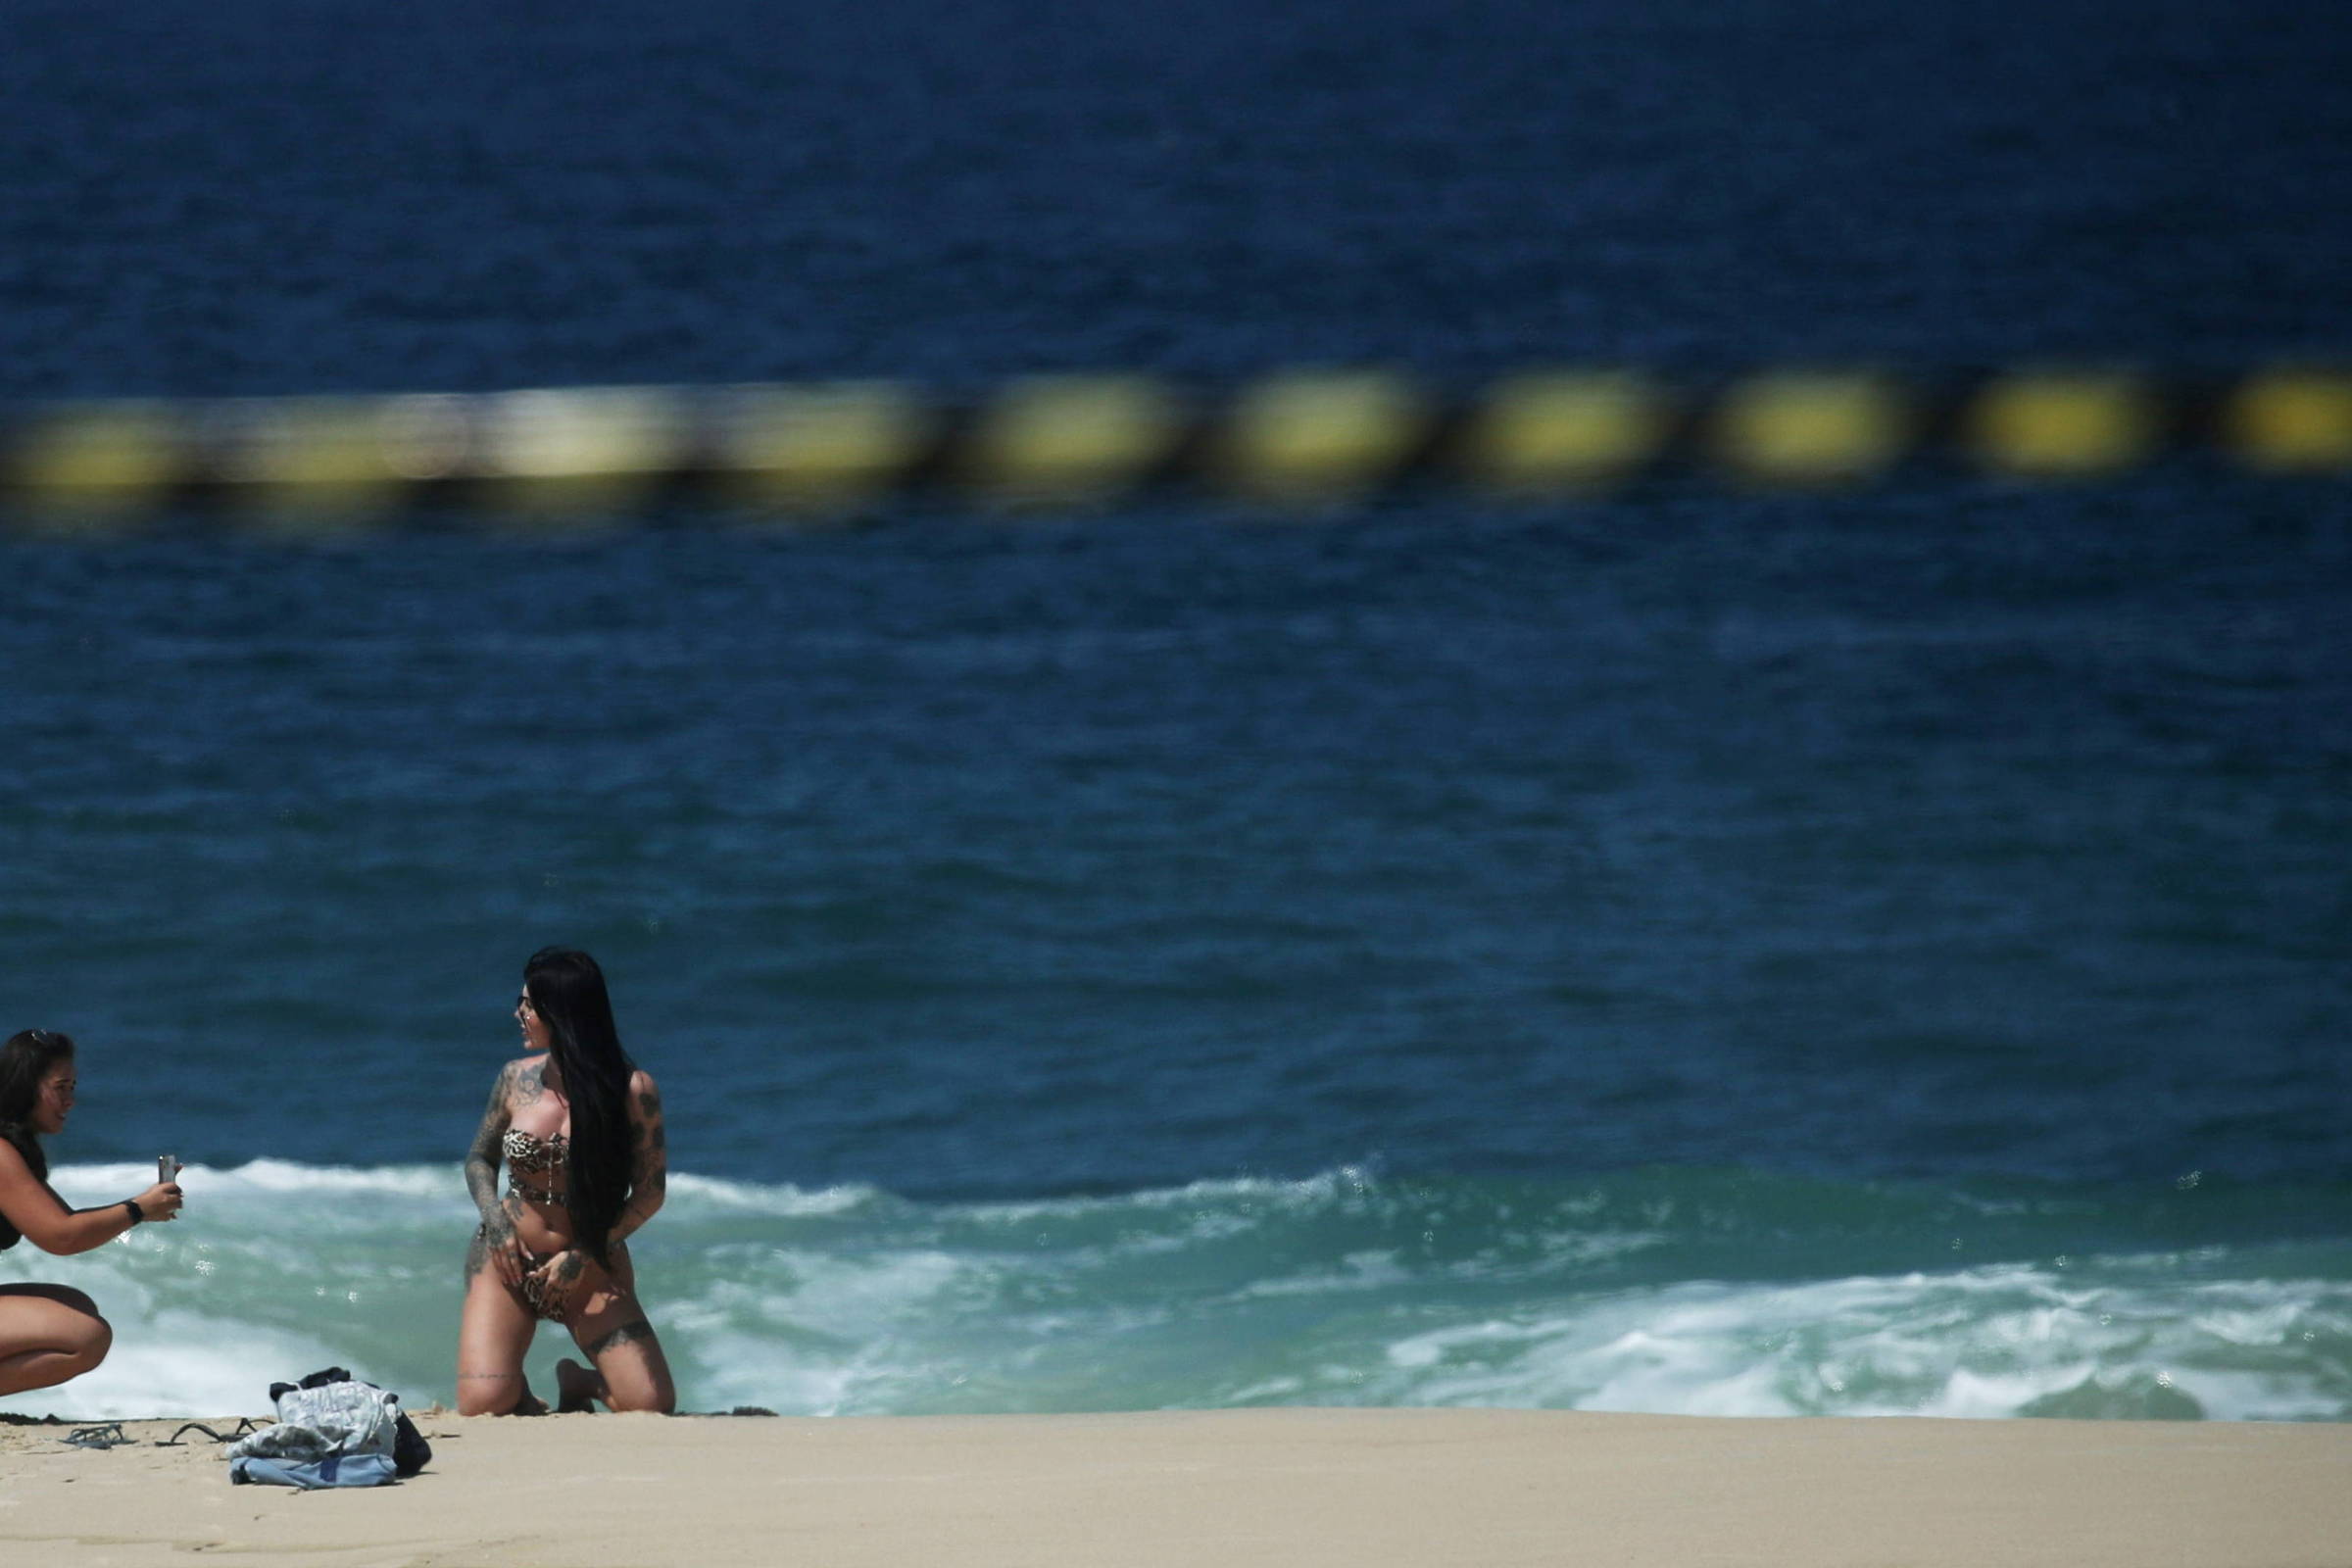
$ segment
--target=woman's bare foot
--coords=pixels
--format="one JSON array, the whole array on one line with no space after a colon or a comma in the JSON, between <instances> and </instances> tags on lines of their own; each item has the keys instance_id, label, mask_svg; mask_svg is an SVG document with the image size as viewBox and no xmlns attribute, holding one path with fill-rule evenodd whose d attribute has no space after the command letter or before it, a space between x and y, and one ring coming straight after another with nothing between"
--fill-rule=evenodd
<instances>
[{"instance_id":1,"label":"woman's bare foot","mask_svg":"<svg viewBox=\"0 0 2352 1568\"><path fill-rule=\"evenodd\" d=\"M558 1411L564 1413L592 1411L605 1395L603 1380L596 1370L567 1358L558 1361L556 1375L559 1391Z\"/></svg>"}]
</instances>

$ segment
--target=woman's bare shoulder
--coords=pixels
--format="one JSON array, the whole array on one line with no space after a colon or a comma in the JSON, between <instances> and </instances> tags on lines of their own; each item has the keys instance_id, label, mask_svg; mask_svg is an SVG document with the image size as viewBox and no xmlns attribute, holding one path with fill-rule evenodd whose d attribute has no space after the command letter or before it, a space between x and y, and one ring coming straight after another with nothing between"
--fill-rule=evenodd
<instances>
[{"instance_id":1,"label":"woman's bare shoulder","mask_svg":"<svg viewBox=\"0 0 2352 1568\"><path fill-rule=\"evenodd\" d=\"M628 1087L628 1097L631 1102L641 1110L651 1113L658 1112L661 1103L659 1088L652 1074L642 1068L635 1068L632 1073Z\"/></svg>"},{"instance_id":2,"label":"woman's bare shoulder","mask_svg":"<svg viewBox=\"0 0 2352 1568\"><path fill-rule=\"evenodd\" d=\"M550 1057L543 1054L515 1058L508 1062L502 1072L501 1084L511 1104L518 1106L535 1102L545 1091L544 1075Z\"/></svg>"},{"instance_id":3,"label":"woman's bare shoulder","mask_svg":"<svg viewBox=\"0 0 2352 1568\"><path fill-rule=\"evenodd\" d=\"M503 1065L494 1081L490 1096L491 1111L496 1114L502 1108L509 1112L535 1102L544 1091L543 1074L547 1057L542 1054L511 1059Z\"/></svg>"},{"instance_id":4,"label":"woman's bare shoulder","mask_svg":"<svg viewBox=\"0 0 2352 1568\"><path fill-rule=\"evenodd\" d=\"M34 1173L21 1152L5 1139L0 1139L0 1216L5 1216L22 1232L27 1204L45 1207L59 1204L54 1192Z\"/></svg>"}]
</instances>

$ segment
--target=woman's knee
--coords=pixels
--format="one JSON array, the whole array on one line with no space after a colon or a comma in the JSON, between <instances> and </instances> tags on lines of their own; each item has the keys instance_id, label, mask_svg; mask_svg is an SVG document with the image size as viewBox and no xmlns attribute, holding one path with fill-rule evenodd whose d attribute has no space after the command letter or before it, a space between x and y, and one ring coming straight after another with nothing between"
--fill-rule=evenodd
<instances>
[{"instance_id":1,"label":"woman's knee","mask_svg":"<svg viewBox=\"0 0 2352 1568\"><path fill-rule=\"evenodd\" d=\"M458 1413L463 1416L501 1415L511 1412L521 1398L523 1380L518 1376L462 1377L458 1392Z\"/></svg>"},{"instance_id":2,"label":"woman's knee","mask_svg":"<svg viewBox=\"0 0 2352 1568\"><path fill-rule=\"evenodd\" d=\"M34 1335L30 1344L14 1346L0 1345L0 1349L13 1348L46 1352L37 1365L24 1371L35 1379L24 1387L49 1387L84 1375L101 1365L111 1349L114 1334L110 1323L92 1310L57 1314Z\"/></svg>"},{"instance_id":3,"label":"woman's knee","mask_svg":"<svg viewBox=\"0 0 2352 1568\"><path fill-rule=\"evenodd\" d=\"M114 1341L114 1332L111 1325L79 1292L74 1292L78 1301L62 1301L71 1310L54 1316L52 1348L71 1362L70 1376L78 1376L97 1367L105 1360Z\"/></svg>"},{"instance_id":4,"label":"woman's knee","mask_svg":"<svg viewBox=\"0 0 2352 1568\"><path fill-rule=\"evenodd\" d=\"M81 1370L85 1372L101 1364L111 1349L114 1334L111 1324L93 1310L86 1315L81 1335L81 1344L74 1352L82 1364Z\"/></svg>"},{"instance_id":5,"label":"woman's knee","mask_svg":"<svg viewBox=\"0 0 2352 1568\"><path fill-rule=\"evenodd\" d=\"M648 1334L645 1341L615 1354L599 1355L596 1367L604 1382L606 1402L614 1413L635 1412L673 1414L676 1402L674 1383L658 1342Z\"/></svg>"},{"instance_id":6,"label":"woman's knee","mask_svg":"<svg viewBox=\"0 0 2352 1568\"><path fill-rule=\"evenodd\" d=\"M675 1412L675 1393L667 1377L660 1376L649 1380L624 1379L618 1382L607 1378L608 1407L615 1413L651 1413L667 1415Z\"/></svg>"},{"instance_id":7,"label":"woman's knee","mask_svg":"<svg viewBox=\"0 0 2352 1568\"><path fill-rule=\"evenodd\" d=\"M633 1396L619 1391L613 1391L608 1406L612 1413L643 1413L669 1415L675 1412L675 1393L666 1389Z\"/></svg>"}]
</instances>

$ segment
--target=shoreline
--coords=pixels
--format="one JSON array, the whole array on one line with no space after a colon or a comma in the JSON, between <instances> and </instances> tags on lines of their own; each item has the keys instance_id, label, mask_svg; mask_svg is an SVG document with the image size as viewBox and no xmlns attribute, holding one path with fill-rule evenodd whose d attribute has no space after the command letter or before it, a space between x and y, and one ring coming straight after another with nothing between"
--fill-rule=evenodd
<instances>
[{"instance_id":1,"label":"shoreline","mask_svg":"<svg viewBox=\"0 0 2352 1568\"><path fill-rule=\"evenodd\" d=\"M181 1420L122 1421L126 1446L89 1450L62 1441L77 1423L0 1425L0 1556L112 1568L164 1568L197 1552L210 1562L279 1568L290 1559L366 1568L574 1568L587 1561L641 1568L803 1562L835 1568L943 1560L959 1568L1235 1563L1240 1566L1610 1563L1615 1568L1753 1564L1761 1568L1975 1568L1984 1563L2078 1568L2343 1568L2352 1535L2352 1424L1699 1417L1508 1410L1276 1408L1122 1414L866 1417L592 1416L466 1419L436 1408L413 1413L436 1451L431 1467L403 1486L314 1494L230 1484L213 1444L155 1447ZM235 1417L192 1417L225 1433Z\"/></svg>"}]
</instances>

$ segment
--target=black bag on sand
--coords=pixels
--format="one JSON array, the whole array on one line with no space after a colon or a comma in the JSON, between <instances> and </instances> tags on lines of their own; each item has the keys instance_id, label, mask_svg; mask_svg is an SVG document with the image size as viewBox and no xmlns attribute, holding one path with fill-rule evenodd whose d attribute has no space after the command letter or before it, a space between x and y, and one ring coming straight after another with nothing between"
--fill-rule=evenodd
<instances>
[{"instance_id":1,"label":"black bag on sand","mask_svg":"<svg viewBox=\"0 0 2352 1568\"><path fill-rule=\"evenodd\" d=\"M433 1450L404 1409L396 1423L393 1459L396 1477L406 1480L420 1472L431 1459ZM358 1382L368 1388L381 1387L354 1377L346 1368L334 1367L312 1373L295 1384L281 1382L270 1385L269 1393L273 1406L281 1395L296 1389L308 1390L341 1382Z\"/></svg>"}]
</instances>

